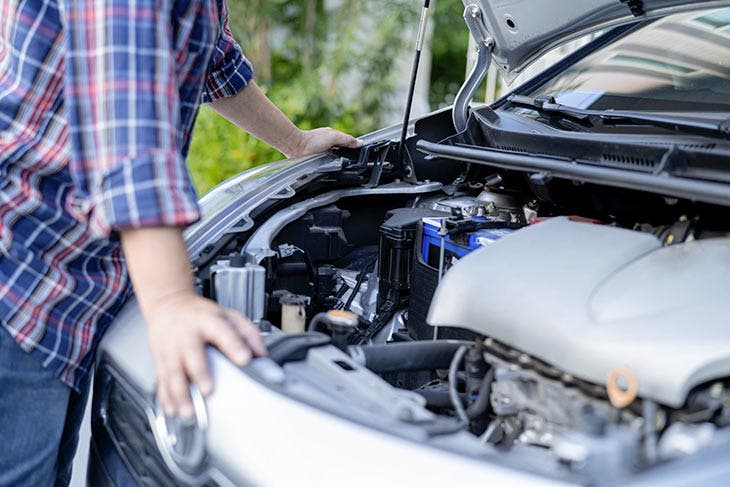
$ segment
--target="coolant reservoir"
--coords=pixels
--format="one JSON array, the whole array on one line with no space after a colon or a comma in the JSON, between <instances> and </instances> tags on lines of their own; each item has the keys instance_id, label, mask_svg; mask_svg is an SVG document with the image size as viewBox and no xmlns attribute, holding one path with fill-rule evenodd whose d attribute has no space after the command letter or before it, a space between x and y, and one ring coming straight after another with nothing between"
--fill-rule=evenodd
<instances>
[{"instance_id":1,"label":"coolant reservoir","mask_svg":"<svg viewBox=\"0 0 730 487\"><path fill-rule=\"evenodd\" d=\"M235 255L228 261L218 261L211 269L211 274L216 300L221 306L232 309L246 316L254 323L259 323L263 317L265 298L265 269L259 265L247 264L241 256Z\"/></svg>"}]
</instances>

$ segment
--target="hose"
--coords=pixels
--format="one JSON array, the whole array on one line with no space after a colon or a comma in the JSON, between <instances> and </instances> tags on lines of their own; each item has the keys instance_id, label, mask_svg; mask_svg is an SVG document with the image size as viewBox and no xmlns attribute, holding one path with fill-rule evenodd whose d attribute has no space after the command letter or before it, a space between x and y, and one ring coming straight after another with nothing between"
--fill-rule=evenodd
<instances>
[{"instance_id":1,"label":"hose","mask_svg":"<svg viewBox=\"0 0 730 487\"><path fill-rule=\"evenodd\" d=\"M357 346L350 346L348 350L349 354L362 365L376 373L421 371L426 370L448 369L452 359L459 347L468 345L469 341L441 340L440 341L402 342L383 345Z\"/></svg>"},{"instance_id":2,"label":"hose","mask_svg":"<svg viewBox=\"0 0 730 487\"><path fill-rule=\"evenodd\" d=\"M466 409L466 414L469 419L474 419L484 414L487 410L490 404L491 390L495 375L495 368L491 368L485 375L480 385L477 399Z\"/></svg>"},{"instance_id":3,"label":"hose","mask_svg":"<svg viewBox=\"0 0 730 487\"><path fill-rule=\"evenodd\" d=\"M449 393L452 404L461 422L468 425L469 424L469 420L459 396L457 389L457 374L458 368L464 357L468 349L468 346L460 346L454 355L450 365L448 374L449 386Z\"/></svg>"},{"instance_id":4,"label":"hose","mask_svg":"<svg viewBox=\"0 0 730 487\"><path fill-rule=\"evenodd\" d=\"M382 345L360 346L349 346L348 352L352 359L361 365L376 373L401 372L410 372L426 370L449 369L449 392L446 394L435 391L419 390L415 391L426 398L428 404L438 407L446 407L450 405L455 409L461 421L466 423L485 414L490 406L491 390L495 375L495 368L490 368L481 381L476 400L465 409L464 404L464 394L458 394L456 373L471 343L467 341L447 340L433 341L405 342Z\"/></svg>"},{"instance_id":5,"label":"hose","mask_svg":"<svg viewBox=\"0 0 730 487\"><path fill-rule=\"evenodd\" d=\"M317 331L318 326L325 321L326 316L327 318L327 313L325 312L321 312L314 316L311 320L308 327L308 331L311 332Z\"/></svg>"},{"instance_id":6,"label":"hose","mask_svg":"<svg viewBox=\"0 0 730 487\"><path fill-rule=\"evenodd\" d=\"M349 311L353 302L361 287L364 281L368 274L368 269L377 263L377 258L370 261L358 274L357 276L355 285L350 294L343 308L344 310Z\"/></svg>"},{"instance_id":7,"label":"hose","mask_svg":"<svg viewBox=\"0 0 730 487\"><path fill-rule=\"evenodd\" d=\"M452 408L449 392L440 390L419 389L413 391L426 399L427 406L442 409ZM466 397L463 393L459 395L461 402L466 404Z\"/></svg>"}]
</instances>

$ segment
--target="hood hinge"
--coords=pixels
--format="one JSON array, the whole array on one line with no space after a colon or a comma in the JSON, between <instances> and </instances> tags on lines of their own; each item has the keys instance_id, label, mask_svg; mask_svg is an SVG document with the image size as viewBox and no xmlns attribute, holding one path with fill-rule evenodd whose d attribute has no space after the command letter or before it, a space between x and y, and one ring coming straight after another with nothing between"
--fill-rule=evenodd
<instances>
[{"instance_id":1,"label":"hood hinge","mask_svg":"<svg viewBox=\"0 0 730 487\"><path fill-rule=\"evenodd\" d=\"M627 4L632 13L635 17L639 17L645 14L644 8L642 0L620 0L621 3Z\"/></svg>"},{"instance_id":2,"label":"hood hinge","mask_svg":"<svg viewBox=\"0 0 730 487\"><path fill-rule=\"evenodd\" d=\"M466 7L463 15L471 34L477 45L477 59L470 73L458 92L454 103L452 116L454 125L457 132L461 132L466 129L469 112L469 104L486 75L491 63L491 54L494 47L494 40L487 30L482 11L478 5L471 4Z\"/></svg>"}]
</instances>

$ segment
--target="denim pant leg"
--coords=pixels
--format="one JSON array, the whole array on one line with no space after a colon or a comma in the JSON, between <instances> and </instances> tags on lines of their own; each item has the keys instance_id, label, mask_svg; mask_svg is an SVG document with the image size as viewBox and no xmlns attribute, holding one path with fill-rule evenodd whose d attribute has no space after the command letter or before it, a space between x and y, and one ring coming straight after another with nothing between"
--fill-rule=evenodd
<instances>
[{"instance_id":1,"label":"denim pant leg","mask_svg":"<svg viewBox=\"0 0 730 487\"><path fill-rule=\"evenodd\" d=\"M84 415L90 387L87 385L82 388L81 394L71 390L68 405L63 433L59 448L56 481L56 487L64 487L68 486L71 480L72 470L74 458L79 442L79 431Z\"/></svg>"},{"instance_id":2,"label":"denim pant leg","mask_svg":"<svg viewBox=\"0 0 730 487\"><path fill-rule=\"evenodd\" d=\"M79 396L17 345L4 327L0 326L0 486L45 486L57 485L70 470L70 465L60 465L62 461L71 462L76 444L72 443L80 425L80 417L75 426L67 424L67 415L71 396ZM65 455L60 451L64 443Z\"/></svg>"}]
</instances>

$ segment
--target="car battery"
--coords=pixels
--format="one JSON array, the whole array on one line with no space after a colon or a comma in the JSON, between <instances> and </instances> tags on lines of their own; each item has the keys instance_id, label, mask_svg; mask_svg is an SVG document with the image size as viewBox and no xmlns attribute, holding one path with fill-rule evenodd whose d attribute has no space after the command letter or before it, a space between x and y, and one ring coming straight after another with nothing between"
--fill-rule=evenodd
<instances>
[{"instance_id":1,"label":"car battery","mask_svg":"<svg viewBox=\"0 0 730 487\"><path fill-rule=\"evenodd\" d=\"M409 302L408 325L409 334L415 339L424 340L433 339L434 329L425 322L429 307L439 281L439 273L442 241L441 228L445 230L443 237L444 270L460 259L477 249L487 246L499 239L515 231L519 227L502 220L479 217L475 217L456 221L450 218L434 217L421 218L417 232L414 261L411 276L411 284L413 291ZM439 328L439 338L471 340L475 335L469 331L453 328Z\"/></svg>"},{"instance_id":2,"label":"car battery","mask_svg":"<svg viewBox=\"0 0 730 487\"><path fill-rule=\"evenodd\" d=\"M461 232L448 231L448 225L443 238L443 243L445 260L452 262L461 258L481 247L486 246L503 237L515 231L507 222L492 220L485 218L473 217L466 223L472 223L473 231L465 230ZM441 218L424 218L421 223L420 242L420 260L431 268L439 268L442 242L441 227L448 224L449 220ZM481 224L494 228L478 228Z\"/></svg>"}]
</instances>

